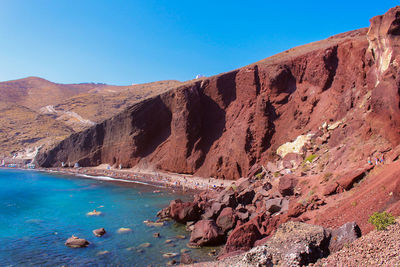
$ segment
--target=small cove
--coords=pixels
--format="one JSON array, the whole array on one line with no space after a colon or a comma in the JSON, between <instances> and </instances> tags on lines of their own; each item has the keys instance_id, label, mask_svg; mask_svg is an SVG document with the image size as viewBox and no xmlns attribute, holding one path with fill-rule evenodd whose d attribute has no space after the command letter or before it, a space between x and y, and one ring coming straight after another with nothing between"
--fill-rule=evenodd
<instances>
[{"instance_id":1,"label":"small cove","mask_svg":"<svg viewBox=\"0 0 400 267\"><path fill-rule=\"evenodd\" d=\"M0 249L0 260L4 266L36 265L47 266L149 266L165 266L170 259L163 258L162 253L180 253L181 249L187 249L186 244L189 239L190 233L185 231L184 226L171 222L162 227L149 227L144 224L143 220L156 220L155 214L172 200L177 198L186 199L191 197L151 186L132 183L122 183L83 178L74 176L31 171L0 169L0 239L5 243ZM91 245L87 248L75 249L66 247L63 242L73 234L90 241ZM214 248L189 249L189 254L198 261L214 259L207 254ZM95 237L91 231L100 227L104 227L108 233L102 237ZM86 213L95 209L102 212L102 216L87 216ZM116 232L122 227L131 228L131 232L120 234ZM172 245L164 244L167 239L173 240ZM160 238L152 237L155 232L160 233ZM145 243L150 243L150 247L140 247ZM184 235L186 239L175 238L179 235ZM173 259L179 261L179 256ZM153 193L154 189L160 193ZM105 251L109 252L101 255Z\"/></svg>"}]
</instances>

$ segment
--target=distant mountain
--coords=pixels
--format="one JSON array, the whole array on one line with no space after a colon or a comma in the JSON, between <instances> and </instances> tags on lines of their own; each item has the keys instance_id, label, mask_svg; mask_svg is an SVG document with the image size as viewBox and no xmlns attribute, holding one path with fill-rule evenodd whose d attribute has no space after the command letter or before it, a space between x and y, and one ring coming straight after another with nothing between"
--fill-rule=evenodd
<instances>
[{"instance_id":1,"label":"distant mountain","mask_svg":"<svg viewBox=\"0 0 400 267\"><path fill-rule=\"evenodd\" d=\"M129 106L139 101L163 92L180 84L178 81L163 81L127 86L116 86L104 84L87 83L75 84L60 84L36 77L29 77L23 79L0 82L0 106L1 110L0 125L0 156L9 155L13 152L30 150L42 145L50 145L77 131L83 130L114 115Z\"/></svg>"},{"instance_id":2,"label":"distant mountain","mask_svg":"<svg viewBox=\"0 0 400 267\"><path fill-rule=\"evenodd\" d=\"M12 103L27 107L33 110L36 110L44 106L58 103L68 98L82 93L86 93L94 89L99 89L107 85L101 84L62 84L54 83L38 77L30 77L22 79L14 80L10 81L0 82L0 93L2 102Z\"/></svg>"}]
</instances>

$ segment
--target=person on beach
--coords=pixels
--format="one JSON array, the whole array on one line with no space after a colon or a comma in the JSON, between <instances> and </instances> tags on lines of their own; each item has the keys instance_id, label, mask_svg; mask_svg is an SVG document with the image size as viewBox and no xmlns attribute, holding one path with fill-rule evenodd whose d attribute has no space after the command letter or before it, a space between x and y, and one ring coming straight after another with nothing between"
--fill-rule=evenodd
<instances>
[{"instance_id":1,"label":"person on beach","mask_svg":"<svg viewBox=\"0 0 400 267\"><path fill-rule=\"evenodd\" d=\"M372 161L370 155L368 158L368 164L371 165L372 165Z\"/></svg>"}]
</instances>

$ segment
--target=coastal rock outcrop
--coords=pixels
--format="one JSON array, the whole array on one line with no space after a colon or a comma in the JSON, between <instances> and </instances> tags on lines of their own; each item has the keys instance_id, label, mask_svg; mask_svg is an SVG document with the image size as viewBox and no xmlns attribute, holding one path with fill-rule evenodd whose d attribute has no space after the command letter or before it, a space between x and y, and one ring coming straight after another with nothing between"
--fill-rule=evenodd
<instances>
[{"instance_id":1,"label":"coastal rock outcrop","mask_svg":"<svg viewBox=\"0 0 400 267\"><path fill-rule=\"evenodd\" d=\"M216 221L217 226L221 228L221 230L225 233L230 230L236 225L237 217L231 207L225 207L221 212Z\"/></svg>"},{"instance_id":2,"label":"coastal rock outcrop","mask_svg":"<svg viewBox=\"0 0 400 267\"><path fill-rule=\"evenodd\" d=\"M223 240L223 235L224 235L218 227L213 220L199 220L194 226L194 228L191 234L190 240L190 244L199 246L220 245Z\"/></svg>"},{"instance_id":3,"label":"coastal rock outcrop","mask_svg":"<svg viewBox=\"0 0 400 267\"><path fill-rule=\"evenodd\" d=\"M328 249L330 237L330 233L322 227L318 226L295 222L288 222L280 226L272 237L262 246L256 247L248 252L243 257L242 262L254 266L271 266L275 265L286 266L303 266L317 261L318 259L328 255L329 251Z\"/></svg>"},{"instance_id":4,"label":"coastal rock outcrop","mask_svg":"<svg viewBox=\"0 0 400 267\"><path fill-rule=\"evenodd\" d=\"M171 202L169 211L171 218L177 221L178 222L185 223L188 221L194 221L198 219L200 215L200 210L197 205L196 203L188 202L183 202L179 199Z\"/></svg>"},{"instance_id":5,"label":"coastal rock outcrop","mask_svg":"<svg viewBox=\"0 0 400 267\"><path fill-rule=\"evenodd\" d=\"M254 243L262 237L262 236L257 227L253 222L249 222L235 228L229 236L226 244L224 248L224 254L228 254L234 252L243 252L248 250L253 247Z\"/></svg>"}]
</instances>

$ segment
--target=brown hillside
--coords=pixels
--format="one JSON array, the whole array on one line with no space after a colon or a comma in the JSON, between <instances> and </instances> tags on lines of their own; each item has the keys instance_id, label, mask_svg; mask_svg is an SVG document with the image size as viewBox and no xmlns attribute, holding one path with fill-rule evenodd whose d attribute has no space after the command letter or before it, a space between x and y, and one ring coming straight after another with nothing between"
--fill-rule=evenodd
<instances>
[{"instance_id":1,"label":"brown hillside","mask_svg":"<svg viewBox=\"0 0 400 267\"><path fill-rule=\"evenodd\" d=\"M87 92L92 89L106 86L102 84L73 84L69 85L53 83L44 79L36 77L29 77L27 78L3 82L0 82L0 94L2 97L2 101L8 103L13 103L30 108L30 109L37 110L43 106L55 104L75 95Z\"/></svg>"},{"instance_id":2,"label":"brown hillside","mask_svg":"<svg viewBox=\"0 0 400 267\"><path fill-rule=\"evenodd\" d=\"M66 137L73 132L83 130L114 115L130 105L147 98L166 91L181 83L177 81L163 81L127 86L116 86L90 83L82 84L61 84L53 83L44 79L35 77L30 77L23 79L4 82L0 82L0 88L2 115L0 119L0 132L2 136L1 140L0 155L8 155L12 152L23 151L27 148L33 149L44 144L49 145Z\"/></svg>"},{"instance_id":3,"label":"brown hillside","mask_svg":"<svg viewBox=\"0 0 400 267\"><path fill-rule=\"evenodd\" d=\"M61 122L59 122L47 116L39 114L36 112L24 107L8 103L0 102L0 126L1 124L0 133L0 155L5 156L12 152L27 148L32 148L46 144L50 145L62 140L71 134L74 131Z\"/></svg>"}]
</instances>

